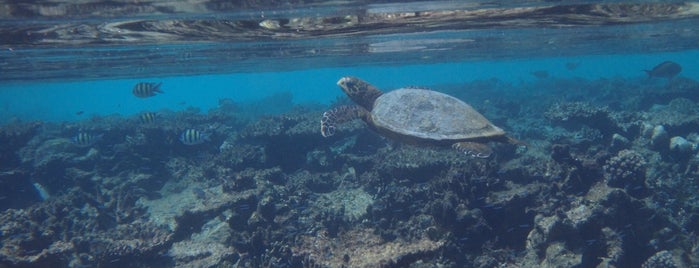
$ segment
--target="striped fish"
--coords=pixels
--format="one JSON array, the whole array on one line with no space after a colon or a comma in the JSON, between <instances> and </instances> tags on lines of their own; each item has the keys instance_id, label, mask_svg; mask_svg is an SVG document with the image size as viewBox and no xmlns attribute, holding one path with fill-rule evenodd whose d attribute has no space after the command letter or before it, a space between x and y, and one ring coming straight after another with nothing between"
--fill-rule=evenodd
<instances>
[{"instance_id":1,"label":"striped fish","mask_svg":"<svg viewBox=\"0 0 699 268\"><path fill-rule=\"evenodd\" d=\"M183 144L188 145L197 145L210 140L210 134L204 133L194 129L186 129L186 130L182 132L180 136L180 140Z\"/></svg>"},{"instance_id":2,"label":"striped fish","mask_svg":"<svg viewBox=\"0 0 699 268\"><path fill-rule=\"evenodd\" d=\"M155 122L156 118L157 118L157 114L153 112L145 112L141 114L140 114L139 118L141 122L145 124L149 124Z\"/></svg>"},{"instance_id":3,"label":"striped fish","mask_svg":"<svg viewBox=\"0 0 699 268\"><path fill-rule=\"evenodd\" d=\"M98 135L93 133L83 132L79 132L79 133L71 138L72 143L79 146L84 147L91 146L98 142L98 141L102 139L103 135L104 134L100 134Z\"/></svg>"},{"instance_id":4,"label":"striped fish","mask_svg":"<svg viewBox=\"0 0 699 268\"><path fill-rule=\"evenodd\" d=\"M156 95L156 93L164 93L160 88L162 82L158 83L140 82L134 86L132 91L135 96L141 98L146 98L151 97Z\"/></svg>"}]
</instances>

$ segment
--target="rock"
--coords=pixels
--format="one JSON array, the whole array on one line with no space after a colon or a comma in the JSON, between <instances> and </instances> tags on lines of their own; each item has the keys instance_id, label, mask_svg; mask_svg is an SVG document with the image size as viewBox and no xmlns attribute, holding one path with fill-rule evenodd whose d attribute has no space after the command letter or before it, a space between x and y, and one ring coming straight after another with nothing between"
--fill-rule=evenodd
<instances>
[{"instance_id":1,"label":"rock","mask_svg":"<svg viewBox=\"0 0 699 268\"><path fill-rule=\"evenodd\" d=\"M582 264L582 254L571 251L566 248L564 243L560 242L556 242L551 244L546 250L546 258L541 262L539 267L574 267L578 266Z\"/></svg>"},{"instance_id":2,"label":"rock","mask_svg":"<svg viewBox=\"0 0 699 268\"><path fill-rule=\"evenodd\" d=\"M658 125L653 128L653 129L651 137L651 145L656 148L667 148L663 146L665 146L668 144L669 140L669 136L667 132L663 126L662 125Z\"/></svg>"},{"instance_id":3,"label":"rock","mask_svg":"<svg viewBox=\"0 0 699 268\"><path fill-rule=\"evenodd\" d=\"M343 220L347 222L354 222L365 216L368 207L373 204L374 201L371 195L360 189L348 189L344 188L328 193L320 194L318 199L312 204L315 210L327 212L331 214L339 213L343 216Z\"/></svg>"},{"instance_id":4,"label":"rock","mask_svg":"<svg viewBox=\"0 0 699 268\"><path fill-rule=\"evenodd\" d=\"M699 107L694 101L684 98L677 98L672 100L666 105L659 105L652 108L649 111L646 115L646 121L652 124L660 125L661 124L674 132L683 133L692 131L698 127L699 113Z\"/></svg>"},{"instance_id":5,"label":"rock","mask_svg":"<svg viewBox=\"0 0 699 268\"><path fill-rule=\"evenodd\" d=\"M670 139L670 146L669 144L670 151L682 154L687 154L692 152L694 145L690 142L684 138L679 136L675 136Z\"/></svg>"},{"instance_id":6,"label":"rock","mask_svg":"<svg viewBox=\"0 0 699 268\"><path fill-rule=\"evenodd\" d=\"M144 207L147 211L149 215L149 221L159 226L166 226L169 230L174 231L181 229L186 229L193 225L203 224L204 215L211 215L251 199L257 194L257 190L248 190L230 193L224 191L222 186L218 186L207 188L200 188L205 192L204 199L197 195L197 191L192 189L200 186L192 184L185 189L178 192L174 192L163 190L163 197L159 199L149 200L145 198L140 198L137 202L138 205Z\"/></svg>"},{"instance_id":7,"label":"rock","mask_svg":"<svg viewBox=\"0 0 699 268\"><path fill-rule=\"evenodd\" d=\"M654 126L651 124L647 123L643 123L640 130L640 135L645 138L651 138L653 134Z\"/></svg>"},{"instance_id":8,"label":"rock","mask_svg":"<svg viewBox=\"0 0 699 268\"><path fill-rule=\"evenodd\" d=\"M201 233L194 233L192 239L173 243L172 247L168 250L168 255L172 257L175 267L217 267L234 264L239 259L239 255L233 247L204 238L198 237ZM227 226L216 226L216 229L225 229ZM219 233L225 235L229 233L225 231ZM204 237L215 238L218 236L205 236ZM206 232L203 229L202 233Z\"/></svg>"},{"instance_id":9,"label":"rock","mask_svg":"<svg viewBox=\"0 0 699 268\"><path fill-rule=\"evenodd\" d=\"M553 144L551 147L551 158L555 161L561 163L565 163L574 164L575 162L573 157L571 154L570 149L570 145L566 144Z\"/></svg>"},{"instance_id":10,"label":"rock","mask_svg":"<svg viewBox=\"0 0 699 268\"><path fill-rule=\"evenodd\" d=\"M308 235L302 235L300 243L292 248L294 255L305 256L305 263L311 267L387 267L408 266L412 263L437 253L446 241L433 241L426 237L410 241L399 238L392 241L385 241L371 229L363 229L359 228L342 233L336 238L330 238L324 232L320 232L314 236Z\"/></svg>"},{"instance_id":11,"label":"rock","mask_svg":"<svg viewBox=\"0 0 699 268\"><path fill-rule=\"evenodd\" d=\"M581 204L565 212L566 218L572 226L577 229L585 224L591 219L594 212L590 206L583 204Z\"/></svg>"},{"instance_id":12,"label":"rock","mask_svg":"<svg viewBox=\"0 0 699 268\"><path fill-rule=\"evenodd\" d=\"M55 139L50 139L43 142L33 151L33 154L24 154L28 156L23 159L24 162L28 162L33 164L34 168L39 169L52 165L60 165L60 163L72 162L73 159L79 156L80 148L72 145L69 139L65 138L53 138Z\"/></svg>"},{"instance_id":13,"label":"rock","mask_svg":"<svg viewBox=\"0 0 699 268\"><path fill-rule=\"evenodd\" d=\"M627 138L617 133L616 133L612 135L612 140L610 145L612 149L617 150L625 149L629 147L630 142Z\"/></svg>"}]
</instances>

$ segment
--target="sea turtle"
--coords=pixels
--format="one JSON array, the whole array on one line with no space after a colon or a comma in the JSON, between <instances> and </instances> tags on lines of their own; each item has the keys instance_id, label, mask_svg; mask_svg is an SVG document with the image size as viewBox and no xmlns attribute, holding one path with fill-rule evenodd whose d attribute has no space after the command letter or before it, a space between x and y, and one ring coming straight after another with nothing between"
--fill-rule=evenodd
<instances>
[{"instance_id":1,"label":"sea turtle","mask_svg":"<svg viewBox=\"0 0 699 268\"><path fill-rule=\"evenodd\" d=\"M337 124L360 118L370 127L386 137L412 144L433 145L449 145L466 154L474 157L487 158L492 154L492 149L484 143L490 141L505 142L523 145L524 144L506 135L502 129L494 125L487 119L468 104L452 96L427 89L410 87L402 88L385 93L367 82L355 77L343 77L337 83L342 89L357 105L351 105L341 106L325 112L321 120L321 133L325 138L335 134Z\"/></svg>"}]
</instances>

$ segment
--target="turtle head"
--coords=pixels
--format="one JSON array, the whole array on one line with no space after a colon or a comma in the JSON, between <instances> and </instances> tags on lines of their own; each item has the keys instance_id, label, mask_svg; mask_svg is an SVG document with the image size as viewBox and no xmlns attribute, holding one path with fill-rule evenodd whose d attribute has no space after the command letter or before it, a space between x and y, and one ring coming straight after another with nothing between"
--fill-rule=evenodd
<instances>
[{"instance_id":1,"label":"turtle head","mask_svg":"<svg viewBox=\"0 0 699 268\"><path fill-rule=\"evenodd\" d=\"M340 86L347 95L353 95L363 91L367 89L366 88L371 86L369 83L356 77L348 76L344 77L342 77L339 81L338 79L337 85Z\"/></svg>"},{"instance_id":2,"label":"turtle head","mask_svg":"<svg viewBox=\"0 0 699 268\"><path fill-rule=\"evenodd\" d=\"M375 100L383 93L379 89L365 81L360 79L356 77L347 76L341 78L337 83L347 95L351 99L356 103L368 110L372 111Z\"/></svg>"}]
</instances>

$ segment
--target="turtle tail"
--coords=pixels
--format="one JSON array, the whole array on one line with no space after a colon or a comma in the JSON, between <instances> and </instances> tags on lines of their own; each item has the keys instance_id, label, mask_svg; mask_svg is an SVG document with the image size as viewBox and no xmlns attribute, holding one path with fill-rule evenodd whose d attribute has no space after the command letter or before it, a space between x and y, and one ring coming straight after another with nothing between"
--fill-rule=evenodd
<instances>
[{"instance_id":1,"label":"turtle tail","mask_svg":"<svg viewBox=\"0 0 699 268\"><path fill-rule=\"evenodd\" d=\"M366 110L360 106L352 105L347 105L341 106L325 112L324 113L321 119L321 133L323 137L329 137L334 135L336 130L336 125L356 119L361 118L366 114Z\"/></svg>"}]
</instances>

